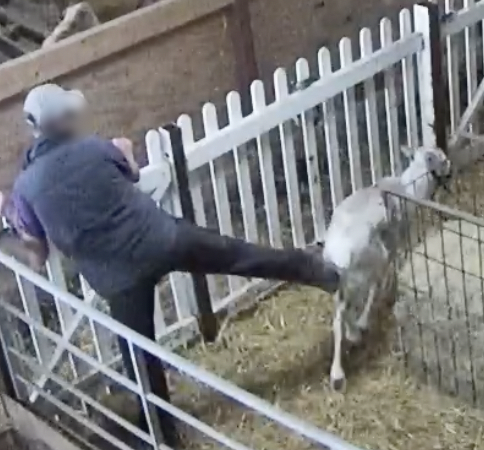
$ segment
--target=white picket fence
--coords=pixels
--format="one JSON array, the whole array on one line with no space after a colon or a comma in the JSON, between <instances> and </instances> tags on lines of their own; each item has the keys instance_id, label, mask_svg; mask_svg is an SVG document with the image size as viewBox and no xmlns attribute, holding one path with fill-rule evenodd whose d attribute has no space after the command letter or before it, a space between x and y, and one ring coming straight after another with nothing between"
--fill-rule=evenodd
<instances>
[{"instance_id":1,"label":"white picket fence","mask_svg":"<svg viewBox=\"0 0 484 450\"><path fill-rule=\"evenodd\" d=\"M402 169L400 145L435 145L429 25L428 10L422 6L415 6L413 10L401 10L398 25L385 18L380 22L379 39L371 29L361 29L358 45L345 37L339 44L339 68L335 71L336 59L325 47L317 53L317 71L311 71L308 60L299 59L294 67L298 83L316 75L318 79L304 89L292 91L287 70L279 69L273 74L275 101L268 104L266 86L257 80L251 86L253 113L243 118L240 94L230 91L226 103L227 126L220 127L217 106L207 103L202 110L204 138L197 140L191 117L184 115L176 121L182 131L197 223L203 226L215 224L222 234L241 236L252 242L266 243L278 247L289 245L304 247L315 240L323 241L328 218L336 205L351 192L374 182L384 175L398 174ZM89 370L81 370L72 356L68 360L73 386L77 386L105 367L109 367L119 358L114 352L113 337L94 319L93 304L102 309L103 304L81 278L82 297L87 308L75 308L58 293L67 291L66 275L59 254L51 254L48 266L48 278L55 287L55 301L62 338L55 346L48 344L40 331L30 324L29 328L37 362L44 368L42 375L31 381L36 387L28 390L31 401L36 399L77 333L88 333L92 340L92 356L98 363ZM477 73L483 62L482 26L484 18L484 1L465 0L462 9L442 25L443 47L446 53L450 106L450 133L459 129L462 108L472 103L477 87ZM173 273L158 290L156 315L157 335L166 348L174 348L197 335L196 306L191 278L186 274ZM208 282L215 312L234 306L264 283L260 280L208 276ZM47 287L34 277L1 254L1 263L16 273L23 310L17 313L29 317L30 321L46 326L40 310L37 290ZM151 182L166 153L171 160L171 145L167 131L160 129L150 131L146 138L149 165L143 169L142 177L146 186ZM181 214L177 187L174 181L162 205L176 215ZM466 99L462 102L460 67L465 67ZM0 307L12 313L12 305L0 299ZM455 7L447 0L447 12Z\"/></svg>"},{"instance_id":2,"label":"white picket fence","mask_svg":"<svg viewBox=\"0 0 484 450\"><path fill-rule=\"evenodd\" d=\"M372 183L385 174L400 173L402 165L400 150L401 121L398 117L397 86L398 81L405 111L404 126L408 140L413 146L420 142L417 110L416 82L427 94L432 92L429 54L421 51L428 36L428 25L423 14L418 15L417 30L413 31L411 11L403 10L400 14L399 39L393 41L394 29L389 19L382 19L380 27L381 48L374 49L371 29L362 29L360 36L360 59L354 58L351 40L343 38L339 44L341 68L333 72L332 54L324 47L317 54L319 80L303 90L290 93L287 70L277 69L274 74L275 102L267 104L265 86L260 80L251 85L253 113L246 117L242 116L240 94L231 91L227 96L228 125L220 128L215 105L205 104L202 111L205 138L195 141L191 117L182 115L177 122L182 129L198 225L207 226L207 196L204 192L210 183L218 228L222 234L234 235L235 223L228 180L235 172L236 180L235 190L240 202L244 237L253 242L266 242L277 247L287 244L302 248L315 240L324 241L327 213L353 190ZM215 277L209 277L216 310L236 300L257 282L227 277L228 291L224 297L217 298ZM434 142L433 130L426 124L433 123L433 108L430 100L430 106L423 108L425 139L431 146ZM358 116L355 86L364 85L364 113L366 117L366 130L362 130L361 120ZM295 69L298 83L311 76L308 60L298 59ZM281 158L285 192L279 192L276 181L275 158ZM383 73L384 94L383 105L378 105L374 77ZM321 124L314 125L315 107L322 107L323 119ZM387 136L382 135L378 109L383 109ZM336 110L337 96L342 96L343 115L339 118ZM260 183L263 201L255 198L253 185ZM308 191L305 199L301 194L301 176L306 179ZM298 161L304 161L305 174L297 173ZM326 160L328 173L322 174L322 159ZM258 202L263 204L263 215L257 210ZM277 143L268 133L278 133ZM417 76L415 63L418 59L420 68ZM346 175L342 159L348 162ZM300 127L293 126L299 115ZM342 141L340 130L343 126L345 135ZM345 175L349 182L345 187Z\"/></svg>"}]
</instances>

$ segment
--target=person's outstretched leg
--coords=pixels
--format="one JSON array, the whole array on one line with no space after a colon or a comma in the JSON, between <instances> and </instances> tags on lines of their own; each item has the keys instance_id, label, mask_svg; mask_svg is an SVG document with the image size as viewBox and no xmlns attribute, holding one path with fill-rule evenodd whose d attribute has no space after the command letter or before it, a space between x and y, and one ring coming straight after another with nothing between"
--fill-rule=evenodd
<instances>
[{"instance_id":1,"label":"person's outstretched leg","mask_svg":"<svg viewBox=\"0 0 484 450\"><path fill-rule=\"evenodd\" d=\"M315 253L300 249L277 249L249 243L244 240L221 235L216 231L194 225L184 219L177 219L177 238L171 258L171 270L196 273L237 275L243 277L262 278L292 282L319 287L329 292L337 291L339 284L339 276L335 267L324 262L320 252Z\"/></svg>"},{"instance_id":2,"label":"person's outstretched leg","mask_svg":"<svg viewBox=\"0 0 484 450\"><path fill-rule=\"evenodd\" d=\"M154 312L154 296L156 280L148 279L138 283L132 288L113 296L109 301L112 317L137 332L155 341ZM161 361L149 353L143 353L151 389L153 393L165 401L170 402L170 397L164 369ZM178 437L173 417L157 407L158 416L162 434L168 446L175 447L178 443ZM136 381L135 373L128 344L124 338L118 337L124 367L130 380ZM140 401L140 413L138 426L145 431L149 430Z\"/></svg>"}]
</instances>

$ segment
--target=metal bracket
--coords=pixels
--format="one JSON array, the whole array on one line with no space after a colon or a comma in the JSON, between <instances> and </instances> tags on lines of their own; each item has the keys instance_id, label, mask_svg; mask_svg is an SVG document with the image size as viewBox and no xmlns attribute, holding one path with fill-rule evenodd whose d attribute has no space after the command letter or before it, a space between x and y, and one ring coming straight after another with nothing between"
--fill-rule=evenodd
<instances>
[{"instance_id":1,"label":"metal bracket","mask_svg":"<svg viewBox=\"0 0 484 450\"><path fill-rule=\"evenodd\" d=\"M162 201L170 186L172 181L171 174L171 165L167 158L165 161L155 164L147 166L141 169L140 180L136 185L143 192L147 193L157 202Z\"/></svg>"},{"instance_id":2,"label":"metal bracket","mask_svg":"<svg viewBox=\"0 0 484 450\"><path fill-rule=\"evenodd\" d=\"M443 13L440 19L441 23L448 23L452 21L455 17L456 16L456 12L452 10L446 13Z\"/></svg>"},{"instance_id":3,"label":"metal bracket","mask_svg":"<svg viewBox=\"0 0 484 450\"><path fill-rule=\"evenodd\" d=\"M473 133L464 132L464 131L460 133L460 136L465 139L468 139L471 143L484 144L484 135L477 135Z\"/></svg>"},{"instance_id":4,"label":"metal bracket","mask_svg":"<svg viewBox=\"0 0 484 450\"><path fill-rule=\"evenodd\" d=\"M172 169L170 160L162 148L161 140L158 132L154 130L150 130L146 136L146 145L149 164L141 169L140 180L136 185L143 192L147 193L152 197L154 201L158 202L162 201L169 190L172 182Z\"/></svg>"}]
</instances>

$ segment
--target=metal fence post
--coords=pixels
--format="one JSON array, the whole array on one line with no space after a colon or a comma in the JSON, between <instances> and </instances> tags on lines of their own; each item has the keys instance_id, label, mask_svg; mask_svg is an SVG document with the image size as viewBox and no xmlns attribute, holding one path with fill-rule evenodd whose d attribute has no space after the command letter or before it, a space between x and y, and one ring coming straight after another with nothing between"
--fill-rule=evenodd
<instances>
[{"instance_id":1,"label":"metal fence post","mask_svg":"<svg viewBox=\"0 0 484 450\"><path fill-rule=\"evenodd\" d=\"M441 34L441 15L438 3L424 0L414 6L415 31L423 33L424 39L424 48L419 54L418 60L419 92L421 103L421 110L423 145L428 146L437 146L446 152L448 147L447 138L447 98L443 64Z\"/></svg>"},{"instance_id":2,"label":"metal fence post","mask_svg":"<svg viewBox=\"0 0 484 450\"><path fill-rule=\"evenodd\" d=\"M196 224L195 213L189 183L189 179L185 152L181 130L176 124L171 123L162 127L169 132L172 146L175 175L177 180L182 214L185 219L190 221ZM199 313L198 321L200 330L204 339L209 342L213 342L217 336L217 321L212 306L207 280L205 275L191 274Z\"/></svg>"},{"instance_id":3,"label":"metal fence post","mask_svg":"<svg viewBox=\"0 0 484 450\"><path fill-rule=\"evenodd\" d=\"M14 379L13 369L8 358L8 354L7 343L4 335L7 331L5 325L8 322L1 317L0 318L0 386L0 390L6 393L10 397L16 400L19 400L19 395L17 391L16 386ZM2 311L0 314L5 314Z\"/></svg>"}]
</instances>

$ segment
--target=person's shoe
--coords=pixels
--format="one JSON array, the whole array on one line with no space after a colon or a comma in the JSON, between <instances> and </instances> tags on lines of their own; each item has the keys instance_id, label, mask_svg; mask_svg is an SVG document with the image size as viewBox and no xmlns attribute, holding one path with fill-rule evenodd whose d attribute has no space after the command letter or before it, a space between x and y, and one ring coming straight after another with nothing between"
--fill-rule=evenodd
<instances>
[{"instance_id":1,"label":"person's shoe","mask_svg":"<svg viewBox=\"0 0 484 450\"><path fill-rule=\"evenodd\" d=\"M335 293L339 289L340 285L340 273L339 268L335 265L331 263L323 261L323 272L322 276L321 285L322 289L323 289L329 293Z\"/></svg>"},{"instance_id":2,"label":"person's shoe","mask_svg":"<svg viewBox=\"0 0 484 450\"><path fill-rule=\"evenodd\" d=\"M332 263L324 260L323 258L321 246L310 247L304 250L311 255L313 261L308 268L309 273L307 275L308 280L313 280L309 284L322 289L331 294L335 293L340 288L340 271L338 267Z\"/></svg>"},{"instance_id":3,"label":"person's shoe","mask_svg":"<svg viewBox=\"0 0 484 450\"><path fill-rule=\"evenodd\" d=\"M174 418L166 412L164 415L159 414L159 419L161 431L165 443L168 447L177 449L181 447L181 440L178 432L174 422ZM143 431L149 433L149 429L146 420L144 412L141 410L136 425Z\"/></svg>"}]
</instances>

